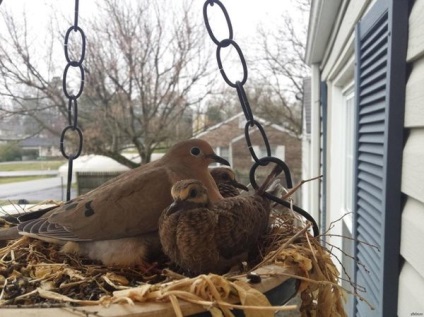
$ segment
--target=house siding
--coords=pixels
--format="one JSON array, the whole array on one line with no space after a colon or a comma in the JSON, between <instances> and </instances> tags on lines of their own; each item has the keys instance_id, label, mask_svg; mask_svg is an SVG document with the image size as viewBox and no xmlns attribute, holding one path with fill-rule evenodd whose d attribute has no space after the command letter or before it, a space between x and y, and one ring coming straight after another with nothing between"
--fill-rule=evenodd
<instances>
[{"instance_id":1,"label":"house siding","mask_svg":"<svg viewBox=\"0 0 424 317\"><path fill-rule=\"evenodd\" d=\"M206 130L206 131L199 134L195 137L203 139L209 142L214 147L220 147L229 146L229 143L234 136L240 135L243 131L238 125L238 117L233 120L228 121L221 124L219 128Z\"/></svg>"},{"instance_id":2,"label":"house siding","mask_svg":"<svg viewBox=\"0 0 424 317\"><path fill-rule=\"evenodd\" d=\"M301 169L301 144L300 140L291 136L287 133L282 133L281 131L275 130L265 126L265 130L267 134L268 139L271 140L274 146L280 145L284 145L285 150L284 153L284 157L277 157L285 161L291 171L293 180L295 183L300 181ZM233 166L241 171L249 171L254 162L253 159L248 160L244 159L251 156L246 144L246 140L243 138L235 142L232 144L233 158ZM251 133L250 138L253 145L265 144L259 131L256 130ZM242 155L235 155L236 152ZM243 176L247 177L247 173Z\"/></svg>"},{"instance_id":3,"label":"house siding","mask_svg":"<svg viewBox=\"0 0 424 317\"><path fill-rule=\"evenodd\" d=\"M405 129L408 133L403 153L402 177L401 190L406 196L406 203L403 209L401 225L401 255L404 260L401 270L399 281L398 316L410 316L414 313L424 314L424 250L422 243L424 236L424 153L424 88L424 0L415 0L409 18L409 27L407 60L412 70L407 83L406 90L405 113Z\"/></svg>"},{"instance_id":4,"label":"house siding","mask_svg":"<svg viewBox=\"0 0 424 317\"><path fill-rule=\"evenodd\" d=\"M394 96L393 111L404 111L404 121L400 122L401 132L392 135L393 139L400 140L403 146L394 151L401 155L401 177L394 185L400 187L385 199L390 199L390 196L402 197L399 218L395 220L400 222L400 229L391 229L381 233L386 238L393 239L390 234L400 235L400 243L389 243L381 250L384 261L375 268L369 267L377 272L400 259L399 264L392 265L393 268L389 275L393 276L391 283L386 283L386 276L382 277L383 285L377 283L379 288L383 293L390 293L390 300L398 305L389 305L394 309L387 311L366 311L363 316L419 316L424 314L424 251L422 244L424 236L424 76L424 0L392 0L389 5L410 11L407 20L393 25L396 32L408 22L407 50L406 57L398 55L399 41L394 42L395 49L389 51L389 56L395 64L407 62L407 80L404 100L399 100ZM339 211L337 192L341 184L334 175L336 168L340 164L334 148L340 129L338 129L337 109L340 105L333 92L337 90L337 81L340 76L348 58L356 53L351 46L355 39L352 31L357 23L365 17L380 0L361 0L357 1L343 1L333 25L330 36L323 34L314 38L310 37L308 60L312 67L321 71L312 75L312 94L318 94L316 86L321 80L326 81L329 88L328 107L329 128L327 152L328 156L328 170L325 176L328 180L327 211L331 216L337 216ZM323 17L328 17L329 13L325 14L317 10L311 12L316 14L311 19L312 26L321 27L329 22L316 23ZM403 88L405 84L400 83L387 86L389 93L396 94L399 88ZM362 295L374 305L379 303L379 298L373 299L368 288L366 293ZM385 165L384 176L398 172L400 169ZM324 54L320 53L319 48L325 38L327 50ZM331 3L331 0L318 0L314 3L323 4ZM387 210L393 211L392 203L386 201ZM392 245L400 249L393 253ZM369 276L369 282L374 284L373 277ZM351 309L348 316L356 316ZM392 159L390 152L384 158ZM393 214L387 214L390 222ZM313 34L317 30L312 29L309 34ZM385 256L387 250L393 254ZM393 14L399 15L399 8ZM388 186L392 187L392 182L388 182ZM315 162L320 159L316 155ZM302 167L306 170L312 167ZM371 227L375 225L370 221ZM343 251L348 251L343 246ZM378 76L377 72L372 74ZM371 260L376 258L371 256Z\"/></svg>"}]
</instances>

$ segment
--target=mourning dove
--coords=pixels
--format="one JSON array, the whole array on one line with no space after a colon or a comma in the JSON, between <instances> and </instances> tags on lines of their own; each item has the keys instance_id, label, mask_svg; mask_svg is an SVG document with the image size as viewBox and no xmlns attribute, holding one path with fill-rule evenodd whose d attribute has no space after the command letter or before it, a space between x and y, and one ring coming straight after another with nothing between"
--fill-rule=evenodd
<instances>
[{"instance_id":1,"label":"mourning dove","mask_svg":"<svg viewBox=\"0 0 424 317\"><path fill-rule=\"evenodd\" d=\"M238 196L240 193L239 188L247 192L250 190L246 186L242 184L237 181L235 173L232 169L224 167L216 167L214 168L210 168L210 172L212 176L216 183L220 193L224 198Z\"/></svg>"},{"instance_id":2,"label":"mourning dove","mask_svg":"<svg viewBox=\"0 0 424 317\"><path fill-rule=\"evenodd\" d=\"M178 181L185 179L197 179L203 183L208 190L211 201L216 202L223 199L213 179L208 170L208 165L214 162L230 165L226 160L216 155L211 147L206 141L198 139L190 139L176 144L160 159L131 170L111 180L97 188L66 203L34 219L26 219L16 227L14 233L10 232L9 236L15 238L17 230L20 234L51 242L65 244L63 251L85 255L94 260L100 260L106 265L128 266L137 264L148 257L150 251L156 251L161 248L157 232L158 226L158 220L163 210L172 203L171 190L172 185ZM0 233L0 239L8 239L8 235Z\"/></svg>"},{"instance_id":3,"label":"mourning dove","mask_svg":"<svg viewBox=\"0 0 424 317\"><path fill-rule=\"evenodd\" d=\"M190 274L196 275L206 273L212 273L223 274L235 265L247 260L249 253L257 251L259 237L267 231L271 206L270 201L262 196L264 190L270 182L265 183L253 194L243 196L231 197L215 202L211 201L208 189L198 180L180 180L171 189L174 201L162 214L159 220L159 234L164 253L175 263Z\"/></svg>"}]
</instances>

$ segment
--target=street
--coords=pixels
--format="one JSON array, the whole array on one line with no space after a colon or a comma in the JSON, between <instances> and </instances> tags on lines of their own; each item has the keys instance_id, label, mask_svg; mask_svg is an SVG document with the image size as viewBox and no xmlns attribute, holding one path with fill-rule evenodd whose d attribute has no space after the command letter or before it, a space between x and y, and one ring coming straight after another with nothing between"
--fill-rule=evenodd
<instances>
[{"instance_id":1,"label":"street","mask_svg":"<svg viewBox=\"0 0 424 317\"><path fill-rule=\"evenodd\" d=\"M15 201L21 199L25 199L29 201L35 201L54 200L63 201L66 197L66 180L62 177L53 177L44 179L4 184L0 185L0 200L6 200ZM76 189L71 189L71 198L76 197Z\"/></svg>"}]
</instances>

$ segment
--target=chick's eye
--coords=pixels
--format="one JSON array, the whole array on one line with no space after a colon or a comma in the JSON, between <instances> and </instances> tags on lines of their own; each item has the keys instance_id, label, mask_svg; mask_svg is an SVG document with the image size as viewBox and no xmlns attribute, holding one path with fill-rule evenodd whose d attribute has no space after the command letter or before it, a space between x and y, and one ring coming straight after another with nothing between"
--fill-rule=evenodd
<instances>
[{"instance_id":1,"label":"chick's eye","mask_svg":"<svg viewBox=\"0 0 424 317\"><path fill-rule=\"evenodd\" d=\"M230 178L231 177L227 174L224 174L223 177L224 180L229 180Z\"/></svg>"},{"instance_id":2,"label":"chick's eye","mask_svg":"<svg viewBox=\"0 0 424 317\"><path fill-rule=\"evenodd\" d=\"M195 198L197 195L197 190L195 189L191 189L189 195L191 198Z\"/></svg>"},{"instance_id":3,"label":"chick's eye","mask_svg":"<svg viewBox=\"0 0 424 317\"><path fill-rule=\"evenodd\" d=\"M192 149L191 147L190 153L194 156L198 156L201 152L199 148L197 147L193 147Z\"/></svg>"}]
</instances>

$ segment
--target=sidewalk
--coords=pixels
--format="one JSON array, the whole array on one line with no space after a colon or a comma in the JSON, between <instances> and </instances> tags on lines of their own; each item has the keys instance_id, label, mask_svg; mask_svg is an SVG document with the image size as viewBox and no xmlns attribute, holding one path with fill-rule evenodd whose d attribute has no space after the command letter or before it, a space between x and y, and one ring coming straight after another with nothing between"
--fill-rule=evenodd
<instances>
[{"instance_id":1,"label":"sidewalk","mask_svg":"<svg viewBox=\"0 0 424 317\"><path fill-rule=\"evenodd\" d=\"M10 177L29 176L58 176L60 171L56 170L30 170L28 171L0 171L0 177Z\"/></svg>"}]
</instances>

